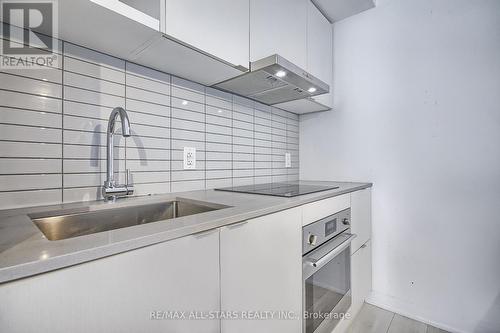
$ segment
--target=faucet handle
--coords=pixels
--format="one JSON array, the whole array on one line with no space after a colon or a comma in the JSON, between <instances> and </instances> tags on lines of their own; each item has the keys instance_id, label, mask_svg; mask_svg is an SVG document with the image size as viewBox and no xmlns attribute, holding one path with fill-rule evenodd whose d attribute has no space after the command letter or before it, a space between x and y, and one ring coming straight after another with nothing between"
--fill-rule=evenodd
<instances>
[{"instance_id":1,"label":"faucet handle","mask_svg":"<svg viewBox=\"0 0 500 333\"><path fill-rule=\"evenodd\" d=\"M127 195L129 195L133 194L134 190L133 183L132 174L130 170L131 169L126 169L126 183Z\"/></svg>"},{"instance_id":2,"label":"faucet handle","mask_svg":"<svg viewBox=\"0 0 500 333\"><path fill-rule=\"evenodd\" d=\"M130 169L126 169L126 184L127 186L132 185L133 185L132 175Z\"/></svg>"}]
</instances>

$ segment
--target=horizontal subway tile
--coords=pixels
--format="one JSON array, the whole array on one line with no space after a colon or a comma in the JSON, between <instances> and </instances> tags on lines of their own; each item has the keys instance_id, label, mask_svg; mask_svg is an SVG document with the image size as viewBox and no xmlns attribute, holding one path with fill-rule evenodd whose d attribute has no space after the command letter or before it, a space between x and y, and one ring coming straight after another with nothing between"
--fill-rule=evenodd
<instances>
[{"instance_id":1,"label":"horizontal subway tile","mask_svg":"<svg viewBox=\"0 0 500 333\"><path fill-rule=\"evenodd\" d=\"M233 112L233 119L236 120L245 122L249 123L253 123L254 121L254 117L251 115L241 113L237 112Z\"/></svg>"},{"instance_id":2,"label":"horizontal subway tile","mask_svg":"<svg viewBox=\"0 0 500 333\"><path fill-rule=\"evenodd\" d=\"M254 180L255 182L255 184L261 184L268 183L272 182L272 176L268 175L264 176L255 176Z\"/></svg>"},{"instance_id":3,"label":"horizontal subway tile","mask_svg":"<svg viewBox=\"0 0 500 333\"><path fill-rule=\"evenodd\" d=\"M172 149L181 150L183 150L185 146L186 147L192 147L197 149L197 155L199 150L205 151L205 144L204 140L194 141L190 141L189 139L185 140L179 139L172 139L171 144ZM180 137L178 136L172 136L175 137Z\"/></svg>"},{"instance_id":4,"label":"horizontal subway tile","mask_svg":"<svg viewBox=\"0 0 500 333\"><path fill-rule=\"evenodd\" d=\"M252 153L254 152L254 148L255 147L251 146L233 145L233 152L236 153Z\"/></svg>"},{"instance_id":5,"label":"horizontal subway tile","mask_svg":"<svg viewBox=\"0 0 500 333\"><path fill-rule=\"evenodd\" d=\"M170 182L164 182L160 183L155 183L139 184L135 184L134 187L134 195L139 195L159 194L170 193L170 186L171 188Z\"/></svg>"},{"instance_id":6,"label":"horizontal subway tile","mask_svg":"<svg viewBox=\"0 0 500 333\"><path fill-rule=\"evenodd\" d=\"M175 171L173 170L171 174L172 180L173 181L195 180L199 180L204 179L205 175L205 171L201 170L195 170L179 171Z\"/></svg>"},{"instance_id":7,"label":"horizontal subway tile","mask_svg":"<svg viewBox=\"0 0 500 333\"><path fill-rule=\"evenodd\" d=\"M125 61L93 50L70 43L64 41L64 54L70 57L79 59L118 70L123 71L125 70Z\"/></svg>"},{"instance_id":8,"label":"horizontal subway tile","mask_svg":"<svg viewBox=\"0 0 500 333\"><path fill-rule=\"evenodd\" d=\"M169 117L171 116L170 106L151 103L143 101L136 100L130 99L126 99L126 109L132 111L156 115L158 116Z\"/></svg>"},{"instance_id":9,"label":"horizontal subway tile","mask_svg":"<svg viewBox=\"0 0 500 333\"><path fill-rule=\"evenodd\" d=\"M133 184L153 183L168 182L170 181L170 171L166 171L144 172L137 172L137 171L132 173L132 180Z\"/></svg>"},{"instance_id":10,"label":"horizontal subway tile","mask_svg":"<svg viewBox=\"0 0 500 333\"><path fill-rule=\"evenodd\" d=\"M112 108L117 107L125 107L125 98L117 96L105 94L100 93L66 86L64 88L64 99L76 102L86 103L90 104L103 106Z\"/></svg>"},{"instance_id":11,"label":"horizontal subway tile","mask_svg":"<svg viewBox=\"0 0 500 333\"><path fill-rule=\"evenodd\" d=\"M64 82L65 86L70 86L94 91L107 94L122 96L124 96L125 92L125 87L124 85L95 78L73 73L69 72L64 72Z\"/></svg>"},{"instance_id":12,"label":"horizontal subway tile","mask_svg":"<svg viewBox=\"0 0 500 333\"><path fill-rule=\"evenodd\" d=\"M128 113L129 119L132 125L132 126L137 124L142 125L146 125L160 127L170 127L170 118L168 117L159 116L155 115L136 112L131 111L129 112Z\"/></svg>"},{"instance_id":13,"label":"horizontal subway tile","mask_svg":"<svg viewBox=\"0 0 500 333\"><path fill-rule=\"evenodd\" d=\"M64 64L64 71L71 72L81 74L103 80L110 81L121 84L125 84L125 74L123 71L110 68L93 63L69 57L65 57Z\"/></svg>"},{"instance_id":14,"label":"horizontal subway tile","mask_svg":"<svg viewBox=\"0 0 500 333\"><path fill-rule=\"evenodd\" d=\"M62 70L57 68L45 67L41 70L25 69L18 68L12 69L1 69L0 71L4 73L12 74L24 77L58 84L62 84ZM0 56L0 61L3 57L5 56Z\"/></svg>"},{"instance_id":15,"label":"horizontal subway tile","mask_svg":"<svg viewBox=\"0 0 500 333\"><path fill-rule=\"evenodd\" d=\"M173 96L172 98L171 96L171 107L174 109L182 109L194 111L204 113L205 111L205 105L201 103L195 102L185 99L178 98Z\"/></svg>"},{"instance_id":16,"label":"horizontal subway tile","mask_svg":"<svg viewBox=\"0 0 500 333\"><path fill-rule=\"evenodd\" d=\"M230 161L207 161L206 164L206 168L207 170L211 170L218 169L218 170L223 169L231 169L232 167L232 162Z\"/></svg>"},{"instance_id":17,"label":"horizontal subway tile","mask_svg":"<svg viewBox=\"0 0 500 333\"><path fill-rule=\"evenodd\" d=\"M206 188L208 189L217 188L232 187L232 178L225 178L221 179L207 179L206 182Z\"/></svg>"},{"instance_id":18,"label":"horizontal subway tile","mask_svg":"<svg viewBox=\"0 0 500 333\"><path fill-rule=\"evenodd\" d=\"M170 103L170 96L140 89L128 86L126 88L126 95L127 99L132 99L154 103L168 106Z\"/></svg>"},{"instance_id":19,"label":"horizontal subway tile","mask_svg":"<svg viewBox=\"0 0 500 333\"><path fill-rule=\"evenodd\" d=\"M231 152L232 150L232 144L225 142L227 143L215 143L207 142L206 145L206 149L207 151L222 152Z\"/></svg>"},{"instance_id":20,"label":"horizontal subway tile","mask_svg":"<svg viewBox=\"0 0 500 333\"><path fill-rule=\"evenodd\" d=\"M245 129L246 130L253 131L254 129L254 125L255 124L246 122L233 119L232 124L233 128Z\"/></svg>"},{"instance_id":21,"label":"horizontal subway tile","mask_svg":"<svg viewBox=\"0 0 500 333\"><path fill-rule=\"evenodd\" d=\"M133 75L127 73L126 78L126 85L132 87L138 88L139 89L157 93L164 95L170 95L170 86L168 82L164 83L153 80L146 78Z\"/></svg>"},{"instance_id":22,"label":"horizontal subway tile","mask_svg":"<svg viewBox=\"0 0 500 333\"><path fill-rule=\"evenodd\" d=\"M184 140L201 141L205 141L205 133L203 132L197 132L188 130L180 129L173 128L171 131L172 131L172 138L174 138L178 140Z\"/></svg>"},{"instance_id":23,"label":"horizontal subway tile","mask_svg":"<svg viewBox=\"0 0 500 333\"><path fill-rule=\"evenodd\" d=\"M195 180L191 181L173 182L171 184L171 191L174 192L181 192L190 191L201 190L205 189L205 180Z\"/></svg>"},{"instance_id":24,"label":"horizontal subway tile","mask_svg":"<svg viewBox=\"0 0 500 333\"><path fill-rule=\"evenodd\" d=\"M245 178L233 178L233 186L240 186L253 185L254 183L254 177L247 177Z\"/></svg>"},{"instance_id":25,"label":"horizontal subway tile","mask_svg":"<svg viewBox=\"0 0 500 333\"><path fill-rule=\"evenodd\" d=\"M253 144L253 139L251 138L238 137L234 137L233 140L233 144L238 145L245 145L252 146Z\"/></svg>"},{"instance_id":26,"label":"horizontal subway tile","mask_svg":"<svg viewBox=\"0 0 500 333\"><path fill-rule=\"evenodd\" d=\"M254 167L254 162L244 161L233 161L232 165L233 169L253 169Z\"/></svg>"},{"instance_id":27,"label":"horizontal subway tile","mask_svg":"<svg viewBox=\"0 0 500 333\"><path fill-rule=\"evenodd\" d=\"M37 143L13 142L0 142L0 157L10 157L15 158L19 157L30 158L60 158L62 150L61 148L61 144Z\"/></svg>"},{"instance_id":28,"label":"horizontal subway tile","mask_svg":"<svg viewBox=\"0 0 500 333\"><path fill-rule=\"evenodd\" d=\"M254 175L254 170L252 169L246 169L244 170L233 170L233 177L253 177Z\"/></svg>"},{"instance_id":29,"label":"horizontal subway tile","mask_svg":"<svg viewBox=\"0 0 500 333\"><path fill-rule=\"evenodd\" d=\"M47 97L37 96L14 92L4 91L0 90L0 106L34 110L58 113L61 113L62 104L61 100Z\"/></svg>"},{"instance_id":30,"label":"horizontal subway tile","mask_svg":"<svg viewBox=\"0 0 500 333\"><path fill-rule=\"evenodd\" d=\"M249 130L240 129L236 128L233 128L233 130L232 134L235 136L250 138L254 139L254 132Z\"/></svg>"},{"instance_id":31,"label":"horizontal subway tile","mask_svg":"<svg viewBox=\"0 0 500 333\"><path fill-rule=\"evenodd\" d=\"M206 132L208 133L219 134L228 136L227 140L229 141L227 142L231 142L232 129L231 127L215 125L213 124L206 124Z\"/></svg>"},{"instance_id":32,"label":"horizontal subway tile","mask_svg":"<svg viewBox=\"0 0 500 333\"><path fill-rule=\"evenodd\" d=\"M127 149L127 160L170 160L170 151L168 150L157 149L137 148L133 148L131 149Z\"/></svg>"},{"instance_id":33,"label":"horizontal subway tile","mask_svg":"<svg viewBox=\"0 0 500 333\"><path fill-rule=\"evenodd\" d=\"M131 172L157 171L169 171L170 169L171 162L167 160L163 161L153 160L130 160L132 161L127 161L127 168L131 170Z\"/></svg>"},{"instance_id":34,"label":"horizontal subway tile","mask_svg":"<svg viewBox=\"0 0 500 333\"><path fill-rule=\"evenodd\" d=\"M64 202L74 202L89 201L100 200L102 199L101 188L100 186L96 187L74 188L65 188L63 191L64 198Z\"/></svg>"},{"instance_id":35,"label":"horizontal subway tile","mask_svg":"<svg viewBox=\"0 0 500 333\"><path fill-rule=\"evenodd\" d=\"M222 178L231 178L232 176L232 171L229 169L225 170L208 170L206 171L206 175L207 179Z\"/></svg>"},{"instance_id":36,"label":"horizontal subway tile","mask_svg":"<svg viewBox=\"0 0 500 333\"><path fill-rule=\"evenodd\" d=\"M190 90L185 89L174 86L172 86L171 91L172 96L176 98L181 100L181 105L185 104L186 103L182 104L182 100L195 102L200 103L204 103L205 101L205 96L203 92L196 91Z\"/></svg>"},{"instance_id":37,"label":"horizontal subway tile","mask_svg":"<svg viewBox=\"0 0 500 333\"><path fill-rule=\"evenodd\" d=\"M256 169L255 168L254 173L256 177L268 176L272 176L272 168L267 168L269 169Z\"/></svg>"},{"instance_id":38,"label":"horizontal subway tile","mask_svg":"<svg viewBox=\"0 0 500 333\"><path fill-rule=\"evenodd\" d=\"M65 144L63 148L64 150L64 158L79 159L106 159L106 147L93 146L77 145ZM115 147L114 152L115 160L117 159L124 160L125 156L125 148ZM116 161L114 163L120 163L122 162Z\"/></svg>"},{"instance_id":39,"label":"horizontal subway tile","mask_svg":"<svg viewBox=\"0 0 500 333\"><path fill-rule=\"evenodd\" d=\"M0 200L2 209L25 207L40 205L44 205L57 204L62 202L62 191L59 189L52 190L44 190L28 191L6 192L0 192Z\"/></svg>"},{"instance_id":40,"label":"horizontal subway tile","mask_svg":"<svg viewBox=\"0 0 500 333\"><path fill-rule=\"evenodd\" d=\"M0 124L0 140L22 141L35 142L56 143L60 143L62 140L62 129L55 129L39 127L22 126L12 125L4 125Z\"/></svg>"},{"instance_id":41,"label":"horizontal subway tile","mask_svg":"<svg viewBox=\"0 0 500 333\"><path fill-rule=\"evenodd\" d=\"M270 111L268 111L262 110L256 107L254 111L255 118L256 117L261 118L261 119L265 119L270 121L271 119L271 115Z\"/></svg>"},{"instance_id":42,"label":"horizontal subway tile","mask_svg":"<svg viewBox=\"0 0 500 333\"><path fill-rule=\"evenodd\" d=\"M170 149L170 138L157 138L141 136L137 136L133 135L127 139L127 149L142 148L149 148L166 149Z\"/></svg>"},{"instance_id":43,"label":"horizontal subway tile","mask_svg":"<svg viewBox=\"0 0 500 333\"><path fill-rule=\"evenodd\" d=\"M106 160L80 160L64 159L63 163L64 167L64 171L66 174L75 173L102 173L106 172ZM121 164L117 163L118 164L114 164L114 171L116 172L121 169L119 168ZM122 163L121 168L123 171L124 167L124 163Z\"/></svg>"},{"instance_id":44,"label":"horizontal subway tile","mask_svg":"<svg viewBox=\"0 0 500 333\"><path fill-rule=\"evenodd\" d=\"M38 174L36 175L8 175L0 176L0 191L36 190L41 189L62 188L62 180L61 175L57 174Z\"/></svg>"},{"instance_id":45,"label":"horizontal subway tile","mask_svg":"<svg viewBox=\"0 0 500 333\"><path fill-rule=\"evenodd\" d=\"M235 161L253 161L254 159L254 154L237 153L233 153L232 158Z\"/></svg>"},{"instance_id":46,"label":"horizontal subway tile","mask_svg":"<svg viewBox=\"0 0 500 333\"><path fill-rule=\"evenodd\" d=\"M106 173L88 173L84 174L64 174L64 187L67 188L78 187L82 187L101 186L106 179Z\"/></svg>"},{"instance_id":47,"label":"horizontal subway tile","mask_svg":"<svg viewBox=\"0 0 500 333\"><path fill-rule=\"evenodd\" d=\"M194 131L203 132L205 131L205 124L203 123L192 121L185 120L174 118L172 118L171 125L173 129L184 130Z\"/></svg>"},{"instance_id":48,"label":"horizontal subway tile","mask_svg":"<svg viewBox=\"0 0 500 333\"><path fill-rule=\"evenodd\" d=\"M13 159L0 159L0 174L29 174L52 173L61 173L61 161L58 159Z\"/></svg>"},{"instance_id":49,"label":"horizontal subway tile","mask_svg":"<svg viewBox=\"0 0 500 333\"><path fill-rule=\"evenodd\" d=\"M231 119L223 117L211 115L207 114L206 119L207 123L224 126L230 127L232 126L232 122Z\"/></svg>"},{"instance_id":50,"label":"horizontal subway tile","mask_svg":"<svg viewBox=\"0 0 500 333\"><path fill-rule=\"evenodd\" d=\"M159 71L133 63L127 62L126 65L126 72L133 75L138 77L143 78L157 82L166 85L170 85L171 80L171 76L169 74Z\"/></svg>"},{"instance_id":51,"label":"horizontal subway tile","mask_svg":"<svg viewBox=\"0 0 500 333\"><path fill-rule=\"evenodd\" d=\"M172 76L172 87L180 88L186 90L190 90L197 93L204 94L205 92L205 88L203 85L184 79L174 76Z\"/></svg>"},{"instance_id":52,"label":"horizontal subway tile","mask_svg":"<svg viewBox=\"0 0 500 333\"><path fill-rule=\"evenodd\" d=\"M16 124L37 126L48 127L53 127L62 128L62 118L61 114L58 114L43 112L32 111L20 109L6 108L0 107L0 123Z\"/></svg>"},{"instance_id":53,"label":"horizontal subway tile","mask_svg":"<svg viewBox=\"0 0 500 333\"><path fill-rule=\"evenodd\" d=\"M206 107L206 111L207 115L220 117L230 119L228 120L232 119L232 116L233 112L230 110L229 110L208 105Z\"/></svg>"},{"instance_id":54,"label":"horizontal subway tile","mask_svg":"<svg viewBox=\"0 0 500 333\"><path fill-rule=\"evenodd\" d=\"M0 73L0 89L8 90L26 93L48 97L57 98L61 98L62 90L61 85L53 83L12 75L10 74Z\"/></svg>"},{"instance_id":55,"label":"horizontal subway tile","mask_svg":"<svg viewBox=\"0 0 500 333\"><path fill-rule=\"evenodd\" d=\"M188 120L195 121L203 123L205 122L205 114L203 113L192 111L180 109L173 109L172 115L172 119L173 118Z\"/></svg>"}]
</instances>

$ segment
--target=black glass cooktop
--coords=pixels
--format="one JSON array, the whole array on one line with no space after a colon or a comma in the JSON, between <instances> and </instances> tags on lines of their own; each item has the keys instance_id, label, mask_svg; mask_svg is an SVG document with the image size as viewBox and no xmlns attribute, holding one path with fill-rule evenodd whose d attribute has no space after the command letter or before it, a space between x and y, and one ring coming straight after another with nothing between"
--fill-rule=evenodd
<instances>
[{"instance_id":1,"label":"black glass cooktop","mask_svg":"<svg viewBox=\"0 0 500 333\"><path fill-rule=\"evenodd\" d=\"M265 184L258 184L254 185L231 187L214 189L220 191L236 192L241 193L254 194L275 196L284 197L292 197L323 191L335 189L340 187L330 186L308 185L292 183L267 183Z\"/></svg>"}]
</instances>

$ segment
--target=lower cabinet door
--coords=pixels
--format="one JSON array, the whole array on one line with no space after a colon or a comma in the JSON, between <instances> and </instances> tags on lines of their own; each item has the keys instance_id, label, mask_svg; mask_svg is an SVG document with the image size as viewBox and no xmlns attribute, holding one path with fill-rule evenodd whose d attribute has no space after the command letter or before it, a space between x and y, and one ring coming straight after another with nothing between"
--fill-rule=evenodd
<instances>
[{"instance_id":1,"label":"lower cabinet door","mask_svg":"<svg viewBox=\"0 0 500 333\"><path fill-rule=\"evenodd\" d=\"M372 287L372 270L371 247L371 241L368 241L360 247L360 249L351 256L352 299L352 305L350 311L351 316L354 317L359 311L365 300L370 294Z\"/></svg>"},{"instance_id":2,"label":"lower cabinet door","mask_svg":"<svg viewBox=\"0 0 500 333\"><path fill-rule=\"evenodd\" d=\"M162 332L189 333L220 333L220 320L203 319L212 310L215 314L220 308L219 269L219 229L204 234L192 235L63 269L0 285L0 332L19 333L43 332L62 333Z\"/></svg>"},{"instance_id":3,"label":"lower cabinet door","mask_svg":"<svg viewBox=\"0 0 500 333\"><path fill-rule=\"evenodd\" d=\"M221 333L302 333L302 270L301 211L299 207L270 215L250 220L241 224L221 228L220 236L221 266L221 307L222 313L232 317L221 320Z\"/></svg>"}]
</instances>

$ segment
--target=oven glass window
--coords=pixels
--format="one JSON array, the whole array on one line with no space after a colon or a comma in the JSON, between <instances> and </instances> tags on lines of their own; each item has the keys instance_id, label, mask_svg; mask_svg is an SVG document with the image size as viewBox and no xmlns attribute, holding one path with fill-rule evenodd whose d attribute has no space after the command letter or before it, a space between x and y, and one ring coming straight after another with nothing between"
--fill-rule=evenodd
<instances>
[{"instance_id":1,"label":"oven glass window","mask_svg":"<svg viewBox=\"0 0 500 333\"><path fill-rule=\"evenodd\" d=\"M320 325L324 319L331 320L330 314L339 302L350 289L350 246L336 257L330 261L311 276L305 280L304 292L305 292L305 310L307 314L305 321L306 333L313 333Z\"/></svg>"}]
</instances>

